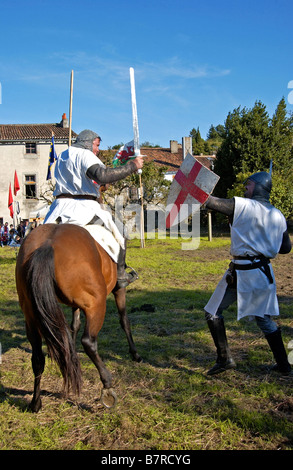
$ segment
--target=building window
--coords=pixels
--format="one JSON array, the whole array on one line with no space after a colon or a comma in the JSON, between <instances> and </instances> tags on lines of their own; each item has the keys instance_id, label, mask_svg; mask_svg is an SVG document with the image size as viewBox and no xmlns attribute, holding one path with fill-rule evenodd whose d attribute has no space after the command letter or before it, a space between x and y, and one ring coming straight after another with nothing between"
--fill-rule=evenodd
<instances>
[{"instance_id":1,"label":"building window","mask_svg":"<svg viewBox=\"0 0 293 470\"><path fill-rule=\"evenodd\" d=\"M36 190L36 175L26 175L25 178L25 195L26 199L30 199L35 198L37 197Z\"/></svg>"},{"instance_id":2,"label":"building window","mask_svg":"<svg viewBox=\"0 0 293 470\"><path fill-rule=\"evenodd\" d=\"M29 142L25 144L26 148L26 154L36 154L37 152L36 143L32 142Z\"/></svg>"}]
</instances>

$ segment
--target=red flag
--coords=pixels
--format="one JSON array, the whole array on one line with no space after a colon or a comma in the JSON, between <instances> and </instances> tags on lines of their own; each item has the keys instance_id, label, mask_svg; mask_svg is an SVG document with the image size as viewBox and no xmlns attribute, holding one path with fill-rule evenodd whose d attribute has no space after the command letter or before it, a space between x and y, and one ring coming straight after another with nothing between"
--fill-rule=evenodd
<instances>
[{"instance_id":1,"label":"red flag","mask_svg":"<svg viewBox=\"0 0 293 470\"><path fill-rule=\"evenodd\" d=\"M14 195L16 196L17 193L20 189L20 187L16 171L15 169L14 180Z\"/></svg>"},{"instance_id":2,"label":"red flag","mask_svg":"<svg viewBox=\"0 0 293 470\"><path fill-rule=\"evenodd\" d=\"M13 218L14 213L13 208L13 199L11 187L11 183L10 182L9 189L8 206L8 207L10 211L10 216Z\"/></svg>"}]
</instances>

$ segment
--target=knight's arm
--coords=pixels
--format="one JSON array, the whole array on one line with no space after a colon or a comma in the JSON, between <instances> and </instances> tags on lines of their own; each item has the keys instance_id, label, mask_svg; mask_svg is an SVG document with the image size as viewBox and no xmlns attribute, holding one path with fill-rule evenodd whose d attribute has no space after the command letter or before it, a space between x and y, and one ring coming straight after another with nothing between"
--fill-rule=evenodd
<instances>
[{"instance_id":1,"label":"knight's arm","mask_svg":"<svg viewBox=\"0 0 293 470\"><path fill-rule=\"evenodd\" d=\"M211 209L226 215L229 216L233 216L234 212L235 202L233 198L229 199L217 198L213 196L209 196L209 197L205 205L209 209Z\"/></svg>"},{"instance_id":2,"label":"knight's arm","mask_svg":"<svg viewBox=\"0 0 293 470\"><path fill-rule=\"evenodd\" d=\"M283 237L281 247L279 251L280 254L286 254L290 252L292 247L290 238L287 230L283 233Z\"/></svg>"},{"instance_id":3,"label":"knight's arm","mask_svg":"<svg viewBox=\"0 0 293 470\"><path fill-rule=\"evenodd\" d=\"M133 173L137 171L137 167L134 161L132 160L125 165L120 167L114 168L105 168L98 164L93 165L87 170L86 175L97 183L103 185L113 183L120 180L125 178Z\"/></svg>"}]
</instances>

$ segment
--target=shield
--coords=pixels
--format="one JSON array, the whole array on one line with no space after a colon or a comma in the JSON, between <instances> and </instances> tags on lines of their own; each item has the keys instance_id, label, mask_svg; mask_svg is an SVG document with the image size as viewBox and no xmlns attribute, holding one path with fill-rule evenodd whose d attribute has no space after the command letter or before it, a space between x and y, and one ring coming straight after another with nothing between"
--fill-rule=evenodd
<instances>
[{"instance_id":1,"label":"shield","mask_svg":"<svg viewBox=\"0 0 293 470\"><path fill-rule=\"evenodd\" d=\"M205 203L217 183L220 177L204 166L190 154L187 155L175 176L170 188L168 196L167 204L166 227L169 228L181 222L200 209L200 206Z\"/></svg>"}]
</instances>

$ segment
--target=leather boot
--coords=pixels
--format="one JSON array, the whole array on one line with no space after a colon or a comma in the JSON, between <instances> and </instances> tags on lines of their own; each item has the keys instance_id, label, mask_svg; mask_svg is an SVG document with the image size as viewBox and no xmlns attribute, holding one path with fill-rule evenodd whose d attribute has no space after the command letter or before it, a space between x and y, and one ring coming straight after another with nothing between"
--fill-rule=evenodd
<instances>
[{"instance_id":1,"label":"leather boot","mask_svg":"<svg viewBox=\"0 0 293 470\"><path fill-rule=\"evenodd\" d=\"M236 369L236 364L231 356L230 350L228 346L225 327L223 318L213 318L215 319L206 320L216 347L217 353L217 359L216 363L207 373L207 375L212 375L220 373L225 371L229 369Z\"/></svg>"},{"instance_id":2,"label":"leather boot","mask_svg":"<svg viewBox=\"0 0 293 470\"><path fill-rule=\"evenodd\" d=\"M121 249L120 250L117 263L117 279L116 288L124 288L128 286L129 284L138 279L138 275L135 271L135 270L127 266L125 261L126 257L126 249L119 248ZM129 272L125 271L128 267L131 271Z\"/></svg>"},{"instance_id":3,"label":"leather boot","mask_svg":"<svg viewBox=\"0 0 293 470\"><path fill-rule=\"evenodd\" d=\"M291 372L291 368L283 342L280 329L279 329L265 336L268 343L276 361L276 365L273 366L272 369L273 370L280 372L285 375L289 375Z\"/></svg>"}]
</instances>

